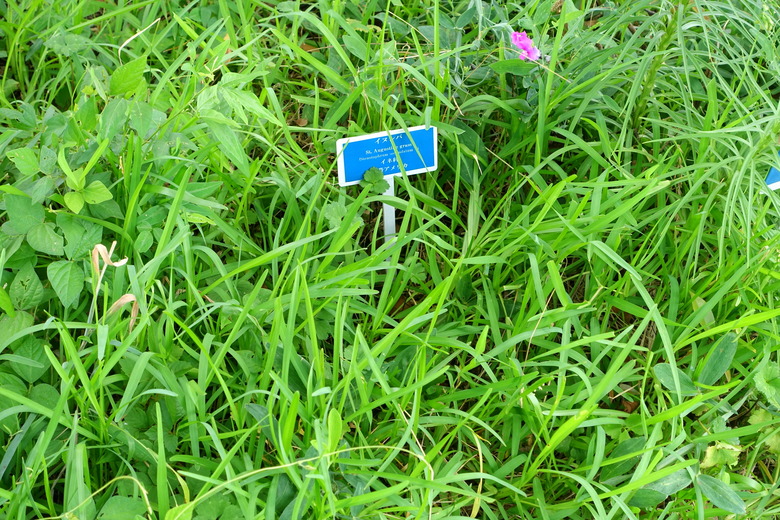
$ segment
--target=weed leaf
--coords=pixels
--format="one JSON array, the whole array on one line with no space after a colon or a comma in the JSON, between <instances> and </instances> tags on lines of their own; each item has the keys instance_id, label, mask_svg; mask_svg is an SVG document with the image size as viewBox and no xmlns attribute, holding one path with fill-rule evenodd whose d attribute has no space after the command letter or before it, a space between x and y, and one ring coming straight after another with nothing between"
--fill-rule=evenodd
<instances>
[{"instance_id":1,"label":"weed leaf","mask_svg":"<svg viewBox=\"0 0 780 520\"><path fill-rule=\"evenodd\" d=\"M726 484L720 480L708 475L701 474L697 476L697 483L703 494L717 507L729 512L736 514L745 514L746 508L742 499Z\"/></svg>"},{"instance_id":2,"label":"weed leaf","mask_svg":"<svg viewBox=\"0 0 780 520\"><path fill-rule=\"evenodd\" d=\"M47 269L47 275L52 286L59 299L66 308L75 306L83 289L84 281L84 275L83 271L75 262L69 261L58 261L50 264Z\"/></svg>"},{"instance_id":3,"label":"weed leaf","mask_svg":"<svg viewBox=\"0 0 780 520\"><path fill-rule=\"evenodd\" d=\"M238 169L242 173L248 176L249 172L248 158L234 130L223 123L207 120L208 126L218 144L219 148Z\"/></svg>"},{"instance_id":4,"label":"weed leaf","mask_svg":"<svg viewBox=\"0 0 780 520\"><path fill-rule=\"evenodd\" d=\"M500 74L506 73L516 75L526 75L535 68L538 66L532 62L523 61L519 59L509 59L500 61L490 64L490 68Z\"/></svg>"},{"instance_id":5,"label":"weed leaf","mask_svg":"<svg viewBox=\"0 0 780 520\"><path fill-rule=\"evenodd\" d=\"M638 455L605 467L602 471L601 476L601 481L603 482L619 476L623 476L637 464L639 457ZM610 459L616 459L641 450L644 446L646 442L646 437L636 437L627 440L619 444L610 455Z\"/></svg>"},{"instance_id":6,"label":"weed leaf","mask_svg":"<svg viewBox=\"0 0 780 520\"><path fill-rule=\"evenodd\" d=\"M6 152L6 156L13 162L23 176L29 176L38 173L39 169L39 162L34 150L30 148L19 148Z\"/></svg>"},{"instance_id":7,"label":"weed leaf","mask_svg":"<svg viewBox=\"0 0 780 520\"><path fill-rule=\"evenodd\" d=\"M668 496L673 494L681 490L691 484L692 480L687 470L686 469L682 469L674 473L658 480L646 486L646 488L655 490Z\"/></svg>"},{"instance_id":8,"label":"weed leaf","mask_svg":"<svg viewBox=\"0 0 780 520\"><path fill-rule=\"evenodd\" d=\"M39 339L32 336L26 336L14 350L14 354L22 359L11 364L12 369L21 377L29 383L33 383L39 379L50 367L50 363L44 352L43 346L43 342Z\"/></svg>"},{"instance_id":9,"label":"weed leaf","mask_svg":"<svg viewBox=\"0 0 780 520\"><path fill-rule=\"evenodd\" d=\"M30 229L44 221L45 213L42 205L33 203L31 198L27 196L13 195L9 194L5 196L6 208L9 221L12 225L15 231L21 234L26 234Z\"/></svg>"},{"instance_id":10,"label":"weed leaf","mask_svg":"<svg viewBox=\"0 0 780 520\"><path fill-rule=\"evenodd\" d=\"M83 191L83 200L89 204L98 204L112 199L112 194L102 182L96 180L89 184Z\"/></svg>"},{"instance_id":11,"label":"weed leaf","mask_svg":"<svg viewBox=\"0 0 780 520\"><path fill-rule=\"evenodd\" d=\"M64 200L67 207L75 214L79 214L85 203L84 197L81 192L73 191L74 192L69 192L64 195Z\"/></svg>"},{"instance_id":12,"label":"weed leaf","mask_svg":"<svg viewBox=\"0 0 780 520\"><path fill-rule=\"evenodd\" d=\"M106 139L111 140L116 136L126 123L128 115L129 106L129 102L123 98L116 98L109 101L106 105L101 114L98 127L98 136L101 141Z\"/></svg>"},{"instance_id":13,"label":"weed leaf","mask_svg":"<svg viewBox=\"0 0 780 520\"><path fill-rule=\"evenodd\" d=\"M44 294L43 286L34 269L32 264L28 263L19 270L10 287L9 295L16 309L26 310L35 307L42 301Z\"/></svg>"},{"instance_id":14,"label":"weed leaf","mask_svg":"<svg viewBox=\"0 0 780 520\"><path fill-rule=\"evenodd\" d=\"M145 81L143 76L147 63L146 56L141 56L117 68L111 76L109 91L110 94L120 96L134 92Z\"/></svg>"},{"instance_id":15,"label":"weed leaf","mask_svg":"<svg viewBox=\"0 0 780 520\"><path fill-rule=\"evenodd\" d=\"M697 389L689 376L678 368L666 363L661 363L656 365L653 369L655 376L664 387L673 392L676 392L673 373L676 373L680 386L680 391L682 395L694 395L698 393Z\"/></svg>"},{"instance_id":16,"label":"weed leaf","mask_svg":"<svg viewBox=\"0 0 780 520\"><path fill-rule=\"evenodd\" d=\"M730 367L737 348L737 338L735 333L728 333L719 340L707 357L703 368L699 376L698 381L705 385L714 385L725 373Z\"/></svg>"},{"instance_id":17,"label":"weed leaf","mask_svg":"<svg viewBox=\"0 0 780 520\"><path fill-rule=\"evenodd\" d=\"M648 508L655 507L666 499L667 495L653 489L642 488L637 490L632 498L628 502L631 507Z\"/></svg>"},{"instance_id":18,"label":"weed leaf","mask_svg":"<svg viewBox=\"0 0 780 520\"><path fill-rule=\"evenodd\" d=\"M9 295L4 288L0 287L0 309L11 317L15 317L15 310L12 302Z\"/></svg>"},{"instance_id":19,"label":"weed leaf","mask_svg":"<svg viewBox=\"0 0 780 520\"><path fill-rule=\"evenodd\" d=\"M29 245L37 251L51 255L61 256L64 251L63 247L64 241L62 236L55 231L55 225L49 222L45 222L32 227L27 233L27 240Z\"/></svg>"},{"instance_id":20,"label":"weed leaf","mask_svg":"<svg viewBox=\"0 0 780 520\"><path fill-rule=\"evenodd\" d=\"M143 516L146 511L146 507L143 500L139 497L111 496L101 509L97 518L100 520L121 520L138 518Z\"/></svg>"},{"instance_id":21,"label":"weed leaf","mask_svg":"<svg viewBox=\"0 0 780 520\"><path fill-rule=\"evenodd\" d=\"M780 366L771 363L765 365L757 371L754 377L754 383L758 391L775 407L780 408Z\"/></svg>"}]
</instances>

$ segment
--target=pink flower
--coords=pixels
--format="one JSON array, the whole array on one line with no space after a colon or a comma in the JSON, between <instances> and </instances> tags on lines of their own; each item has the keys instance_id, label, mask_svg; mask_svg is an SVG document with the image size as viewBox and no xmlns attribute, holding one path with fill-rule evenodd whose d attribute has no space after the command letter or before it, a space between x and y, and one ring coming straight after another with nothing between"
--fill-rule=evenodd
<instances>
[{"instance_id":1,"label":"pink flower","mask_svg":"<svg viewBox=\"0 0 780 520\"><path fill-rule=\"evenodd\" d=\"M535 61L539 59L541 55L540 50L534 46L533 41L527 36L526 32L512 32L511 39L513 44L520 49L519 59L524 60L528 60Z\"/></svg>"}]
</instances>

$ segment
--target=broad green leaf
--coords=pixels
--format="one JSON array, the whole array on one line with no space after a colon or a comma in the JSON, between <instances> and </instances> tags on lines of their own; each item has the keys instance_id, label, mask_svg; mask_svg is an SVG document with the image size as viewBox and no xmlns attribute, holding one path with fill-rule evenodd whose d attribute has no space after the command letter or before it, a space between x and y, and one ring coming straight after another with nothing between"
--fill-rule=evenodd
<instances>
[{"instance_id":1,"label":"broad green leaf","mask_svg":"<svg viewBox=\"0 0 780 520\"><path fill-rule=\"evenodd\" d=\"M53 409L56 405L60 396L59 391L51 385L44 383L39 383L32 388L29 395L30 399L48 408Z\"/></svg>"},{"instance_id":2,"label":"broad green leaf","mask_svg":"<svg viewBox=\"0 0 780 520\"><path fill-rule=\"evenodd\" d=\"M144 75L147 65L147 60L146 56L141 56L117 68L111 76L109 91L110 95L121 96L135 91L144 81Z\"/></svg>"},{"instance_id":3,"label":"broad green leaf","mask_svg":"<svg viewBox=\"0 0 780 520\"><path fill-rule=\"evenodd\" d=\"M13 374L0 372L0 389L12 392L18 395L24 395L26 392L26 385L20 378ZM0 420L0 429L8 431L17 431L19 426L18 421L19 416L15 414ZM7 395L0 395L0 410L5 410L13 406L18 404L18 401Z\"/></svg>"},{"instance_id":4,"label":"broad green leaf","mask_svg":"<svg viewBox=\"0 0 780 520\"><path fill-rule=\"evenodd\" d=\"M40 150L39 167L42 172L47 175L52 175L57 162L57 155L52 149L47 146L42 146Z\"/></svg>"},{"instance_id":5,"label":"broad green leaf","mask_svg":"<svg viewBox=\"0 0 780 520\"><path fill-rule=\"evenodd\" d=\"M461 29L465 28L467 25L471 24L475 17L477 12L475 7L472 6L461 14L458 18L454 25L456 28Z\"/></svg>"},{"instance_id":6,"label":"broad green leaf","mask_svg":"<svg viewBox=\"0 0 780 520\"><path fill-rule=\"evenodd\" d=\"M146 506L143 500L139 497L113 496L108 499L98 515L98 520L123 520L134 519L138 517L142 517L146 511Z\"/></svg>"},{"instance_id":7,"label":"broad green leaf","mask_svg":"<svg viewBox=\"0 0 780 520\"><path fill-rule=\"evenodd\" d=\"M86 176L84 175L83 168L78 168L75 170L71 171L71 173L66 176L66 186L72 190L80 192L84 188L84 184Z\"/></svg>"},{"instance_id":8,"label":"broad green leaf","mask_svg":"<svg viewBox=\"0 0 780 520\"><path fill-rule=\"evenodd\" d=\"M30 148L19 148L7 151L6 155L15 165L23 176L28 176L33 175L39 172L39 163L38 158L34 150Z\"/></svg>"},{"instance_id":9,"label":"broad green leaf","mask_svg":"<svg viewBox=\"0 0 780 520\"><path fill-rule=\"evenodd\" d=\"M5 261L5 268L16 270L20 269L29 263L33 265L37 265L37 253L26 241L26 237L15 237L17 240L10 243L9 251L14 251L10 257ZM17 248L17 243L19 244Z\"/></svg>"},{"instance_id":10,"label":"broad green leaf","mask_svg":"<svg viewBox=\"0 0 780 520\"><path fill-rule=\"evenodd\" d=\"M188 223L201 224L207 224L212 226L216 225L214 221L207 217L203 215L197 213L187 212L184 215Z\"/></svg>"},{"instance_id":11,"label":"broad green leaf","mask_svg":"<svg viewBox=\"0 0 780 520\"><path fill-rule=\"evenodd\" d=\"M350 34L345 34L343 37L343 42L346 49L357 58L364 62L372 53L368 53L368 47L366 42L358 36Z\"/></svg>"},{"instance_id":12,"label":"broad green leaf","mask_svg":"<svg viewBox=\"0 0 780 520\"><path fill-rule=\"evenodd\" d=\"M84 103L79 106L75 116L81 128L84 132L92 133L95 129L97 122L98 111L96 97L89 97Z\"/></svg>"},{"instance_id":13,"label":"broad green leaf","mask_svg":"<svg viewBox=\"0 0 780 520\"><path fill-rule=\"evenodd\" d=\"M89 204L98 204L112 199L112 194L102 182L96 180L89 184L82 192L85 201Z\"/></svg>"},{"instance_id":14,"label":"broad green leaf","mask_svg":"<svg viewBox=\"0 0 780 520\"><path fill-rule=\"evenodd\" d=\"M629 471L636 465L639 459L638 455L604 467L601 473L601 482L604 482L612 478L625 475ZM627 440L619 444L608 457L613 460L642 450L646 442L646 437L636 437Z\"/></svg>"},{"instance_id":15,"label":"broad green leaf","mask_svg":"<svg viewBox=\"0 0 780 520\"><path fill-rule=\"evenodd\" d=\"M222 518L227 507L231 505L228 499L223 495L219 494L215 494L198 504L195 509L195 515L194 520L216 520Z\"/></svg>"},{"instance_id":16,"label":"broad green leaf","mask_svg":"<svg viewBox=\"0 0 780 520\"><path fill-rule=\"evenodd\" d=\"M336 408L331 408L330 412L329 412L327 421L328 437L328 450L332 452L336 450L343 434L343 426L341 416Z\"/></svg>"},{"instance_id":17,"label":"broad green leaf","mask_svg":"<svg viewBox=\"0 0 780 520\"><path fill-rule=\"evenodd\" d=\"M574 3L570 0L564 0L561 12L562 18L561 23L570 23L575 20L580 19L579 25L581 22L581 17L582 11L576 8ZM572 31L572 28L568 29Z\"/></svg>"},{"instance_id":18,"label":"broad green leaf","mask_svg":"<svg viewBox=\"0 0 780 520\"><path fill-rule=\"evenodd\" d=\"M667 495L655 490L646 488L638 489L628 503L631 507L648 508L655 507L666 499Z\"/></svg>"},{"instance_id":19,"label":"broad green leaf","mask_svg":"<svg viewBox=\"0 0 780 520\"><path fill-rule=\"evenodd\" d=\"M730 367L737 349L737 336L733 333L729 333L720 339L707 356L704 366L699 376L698 381L705 385L714 385L725 373Z\"/></svg>"},{"instance_id":20,"label":"broad green leaf","mask_svg":"<svg viewBox=\"0 0 780 520\"><path fill-rule=\"evenodd\" d=\"M533 62L524 61L519 59L509 59L496 62L489 65L491 69L500 74L506 73L516 75L526 75L535 68L539 66Z\"/></svg>"},{"instance_id":21,"label":"broad green leaf","mask_svg":"<svg viewBox=\"0 0 780 520\"><path fill-rule=\"evenodd\" d=\"M0 309L11 317L15 317L16 313L12 303L10 297L6 291L0 286Z\"/></svg>"},{"instance_id":22,"label":"broad green leaf","mask_svg":"<svg viewBox=\"0 0 780 520\"><path fill-rule=\"evenodd\" d=\"M129 121L129 126L136 131L141 138L148 139L167 119L165 112L155 109L147 103L136 99L134 99L129 111L130 116Z\"/></svg>"},{"instance_id":23,"label":"broad green leaf","mask_svg":"<svg viewBox=\"0 0 780 520\"><path fill-rule=\"evenodd\" d=\"M13 94L17 90L19 86L19 82L11 78L7 78L3 85L3 90L2 92L6 99L12 98Z\"/></svg>"},{"instance_id":24,"label":"broad green leaf","mask_svg":"<svg viewBox=\"0 0 780 520\"><path fill-rule=\"evenodd\" d=\"M701 474L697 476L697 484L702 492L716 507L735 514L746 514L746 508L742 499L726 484L720 480L708 475Z\"/></svg>"},{"instance_id":25,"label":"broad green leaf","mask_svg":"<svg viewBox=\"0 0 780 520\"><path fill-rule=\"evenodd\" d=\"M146 138L152 123L152 116L153 110L152 106L147 103L137 99L132 100L129 110L130 117L128 123L131 128L136 131L141 138Z\"/></svg>"},{"instance_id":26,"label":"broad green leaf","mask_svg":"<svg viewBox=\"0 0 780 520\"><path fill-rule=\"evenodd\" d=\"M0 192L10 193L10 194L22 196L24 197L27 196L24 192L15 187L11 185L3 184L4 185L0 185Z\"/></svg>"},{"instance_id":27,"label":"broad green leaf","mask_svg":"<svg viewBox=\"0 0 780 520\"><path fill-rule=\"evenodd\" d=\"M168 510L165 516L165 520L192 520L193 508L192 504L188 503L183 503Z\"/></svg>"},{"instance_id":28,"label":"broad green leaf","mask_svg":"<svg viewBox=\"0 0 780 520\"><path fill-rule=\"evenodd\" d=\"M121 221L125 216L120 206L115 200L111 199L112 200L107 200L98 204L90 204L90 211L93 217L102 220L106 220L110 218L115 218Z\"/></svg>"},{"instance_id":29,"label":"broad green leaf","mask_svg":"<svg viewBox=\"0 0 780 520\"><path fill-rule=\"evenodd\" d=\"M274 114L262 105L257 97L253 92L244 90L240 88L226 88L220 86L218 91L221 96L234 112L234 117L238 117L245 125L249 122L245 112L250 112L262 120L271 121L278 121Z\"/></svg>"},{"instance_id":30,"label":"broad green leaf","mask_svg":"<svg viewBox=\"0 0 780 520\"><path fill-rule=\"evenodd\" d=\"M114 98L107 103L100 116L98 128L98 136L101 141L107 139L111 140L117 135L127 122L129 106L129 102L123 98Z\"/></svg>"},{"instance_id":31,"label":"broad green leaf","mask_svg":"<svg viewBox=\"0 0 780 520\"><path fill-rule=\"evenodd\" d=\"M694 311L698 311L701 308L707 305L707 301L702 298L697 296L694 299L692 303L692 307ZM705 314L702 320L708 327L715 324L715 318L712 310L708 310Z\"/></svg>"},{"instance_id":32,"label":"broad green leaf","mask_svg":"<svg viewBox=\"0 0 780 520\"><path fill-rule=\"evenodd\" d=\"M293 501L296 497L297 493L297 489L295 485L287 475L283 474L273 478L271 487L276 489L275 496L276 500L274 504L269 504L276 512L278 514L282 513Z\"/></svg>"},{"instance_id":33,"label":"broad green leaf","mask_svg":"<svg viewBox=\"0 0 780 520\"><path fill-rule=\"evenodd\" d=\"M26 310L35 307L42 301L44 294L43 287L32 265L28 263L19 270L10 287L9 294L15 308L22 310Z\"/></svg>"},{"instance_id":34,"label":"broad green leaf","mask_svg":"<svg viewBox=\"0 0 780 520\"><path fill-rule=\"evenodd\" d=\"M63 247L64 241L62 236L55 231L55 224L46 222L37 225L30 229L27 234L27 240L29 245L36 250L51 255L61 256L64 252Z\"/></svg>"},{"instance_id":35,"label":"broad green leaf","mask_svg":"<svg viewBox=\"0 0 780 520\"><path fill-rule=\"evenodd\" d=\"M84 274L83 269L74 262L70 261L58 261L50 264L47 269L48 278L53 288L59 299L66 308L75 307L84 288Z\"/></svg>"},{"instance_id":36,"label":"broad green leaf","mask_svg":"<svg viewBox=\"0 0 780 520\"><path fill-rule=\"evenodd\" d=\"M79 192L73 191L74 192L69 192L64 195L64 200L67 207L73 212L79 214L85 203L83 195Z\"/></svg>"},{"instance_id":37,"label":"broad green leaf","mask_svg":"<svg viewBox=\"0 0 780 520\"><path fill-rule=\"evenodd\" d=\"M246 410L253 416L258 423L258 425L265 436L271 438L277 426L277 423L274 417L270 415L268 409L264 406L252 403L247 403L245 406Z\"/></svg>"},{"instance_id":38,"label":"broad green leaf","mask_svg":"<svg viewBox=\"0 0 780 520\"><path fill-rule=\"evenodd\" d=\"M666 495L671 495L677 492L691 484L692 480L690 475L686 469L682 469L674 473L649 484L644 488L655 490Z\"/></svg>"},{"instance_id":39,"label":"broad green leaf","mask_svg":"<svg viewBox=\"0 0 780 520\"><path fill-rule=\"evenodd\" d=\"M147 229L144 229L139 232L134 243L134 249L139 253L145 253L150 249L153 244L153 235L151 231Z\"/></svg>"},{"instance_id":40,"label":"broad green leaf","mask_svg":"<svg viewBox=\"0 0 780 520\"><path fill-rule=\"evenodd\" d=\"M236 134L234 130L225 124L208 119L206 119L209 128L219 148L243 175L249 175L249 165L247 156L245 150Z\"/></svg>"},{"instance_id":41,"label":"broad green leaf","mask_svg":"<svg viewBox=\"0 0 780 520\"><path fill-rule=\"evenodd\" d=\"M766 364L756 372L754 379L754 383L758 391L774 406L780 408L780 366L773 364Z\"/></svg>"},{"instance_id":42,"label":"broad green leaf","mask_svg":"<svg viewBox=\"0 0 780 520\"><path fill-rule=\"evenodd\" d=\"M67 32L63 29L59 29L56 33L44 42L44 46L51 49L56 53L68 56L75 56L94 45L90 39L84 36Z\"/></svg>"},{"instance_id":43,"label":"broad green leaf","mask_svg":"<svg viewBox=\"0 0 780 520\"><path fill-rule=\"evenodd\" d=\"M101 243L102 237L102 226L89 222L80 220L72 215L60 211L57 216L57 224L64 232L66 244L64 248L65 254L69 259L79 259L87 256L96 244Z\"/></svg>"},{"instance_id":44,"label":"broad green leaf","mask_svg":"<svg viewBox=\"0 0 780 520\"><path fill-rule=\"evenodd\" d=\"M458 277L455 286L454 294L459 301L467 302L471 300L475 293L475 290L473 282L472 275L468 273L461 273Z\"/></svg>"},{"instance_id":45,"label":"broad green leaf","mask_svg":"<svg viewBox=\"0 0 780 520\"><path fill-rule=\"evenodd\" d=\"M43 222L45 217L45 212L42 205L33 203L31 197L8 194L5 197L6 207L8 218L15 231L21 234L25 234L33 227Z\"/></svg>"},{"instance_id":46,"label":"broad green leaf","mask_svg":"<svg viewBox=\"0 0 780 520\"><path fill-rule=\"evenodd\" d=\"M676 392L674 382L673 373L677 374L680 386L681 395L694 395L698 393L698 390L693 383L689 376L679 369L667 363L661 363L652 368L656 377L662 385L672 392Z\"/></svg>"},{"instance_id":47,"label":"broad green leaf","mask_svg":"<svg viewBox=\"0 0 780 520\"><path fill-rule=\"evenodd\" d=\"M16 128L26 130L33 130L37 124L36 111L30 103L22 101L14 103L17 104L18 110L15 110L6 108L0 109L0 116L5 119L4 123L9 124L12 128Z\"/></svg>"},{"instance_id":48,"label":"broad green leaf","mask_svg":"<svg viewBox=\"0 0 780 520\"><path fill-rule=\"evenodd\" d=\"M51 365L45 353L43 345L43 341L33 336L26 336L14 350L14 354L22 358L24 362L16 362L11 364L11 367L18 375L29 383L35 382L49 369Z\"/></svg>"},{"instance_id":49,"label":"broad green leaf","mask_svg":"<svg viewBox=\"0 0 780 520\"><path fill-rule=\"evenodd\" d=\"M27 193L35 204L43 203L47 199L55 192L56 186L55 179L51 176L44 176L35 180Z\"/></svg>"},{"instance_id":50,"label":"broad green leaf","mask_svg":"<svg viewBox=\"0 0 780 520\"><path fill-rule=\"evenodd\" d=\"M17 252L23 247L27 248L31 250L25 241L25 237L15 234L10 234L5 231L7 227L13 227L7 222L0 226L0 250L4 250L5 258L4 268L12 268L9 264L9 260L15 256Z\"/></svg>"},{"instance_id":51,"label":"broad green leaf","mask_svg":"<svg viewBox=\"0 0 780 520\"><path fill-rule=\"evenodd\" d=\"M22 311L20 312L16 312L14 316L10 315L11 314L0 317L0 331L2 331L4 336L0 341L0 351L2 351L4 347L4 339L12 337L18 333L31 326L34 322L33 316L26 312ZM14 345L19 343L14 342Z\"/></svg>"}]
</instances>

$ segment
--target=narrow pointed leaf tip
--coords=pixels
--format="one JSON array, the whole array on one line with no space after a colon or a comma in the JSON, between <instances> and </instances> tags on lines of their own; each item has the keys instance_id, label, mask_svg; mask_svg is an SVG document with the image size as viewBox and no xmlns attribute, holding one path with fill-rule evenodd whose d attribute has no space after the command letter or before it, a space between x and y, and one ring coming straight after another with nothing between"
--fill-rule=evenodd
<instances>
[{"instance_id":1,"label":"narrow pointed leaf tip","mask_svg":"<svg viewBox=\"0 0 780 520\"><path fill-rule=\"evenodd\" d=\"M527 36L526 32L513 32L511 36L511 40L514 45L520 49L519 58L522 60L536 61L540 58L541 54L540 50L536 47L534 45L533 41Z\"/></svg>"}]
</instances>

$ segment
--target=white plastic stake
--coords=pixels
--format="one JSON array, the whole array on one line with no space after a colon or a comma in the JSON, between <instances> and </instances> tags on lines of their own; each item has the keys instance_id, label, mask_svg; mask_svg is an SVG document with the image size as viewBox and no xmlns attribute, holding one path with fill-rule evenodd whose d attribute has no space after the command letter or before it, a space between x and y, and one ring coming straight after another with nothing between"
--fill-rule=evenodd
<instances>
[{"instance_id":1,"label":"white plastic stake","mask_svg":"<svg viewBox=\"0 0 780 520\"><path fill-rule=\"evenodd\" d=\"M395 238L396 232L396 224L395 207L387 203L383 203L383 212L384 234L385 242L389 242ZM386 176L385 179L388 183L389 187L384 194L385 196L392 197L394 196L394 176Z\"/></svg>"}]
</instances>

